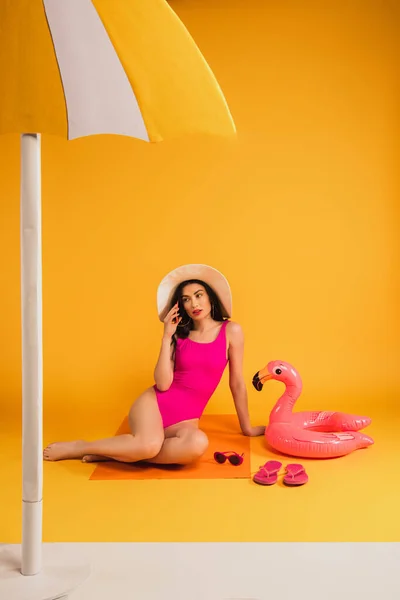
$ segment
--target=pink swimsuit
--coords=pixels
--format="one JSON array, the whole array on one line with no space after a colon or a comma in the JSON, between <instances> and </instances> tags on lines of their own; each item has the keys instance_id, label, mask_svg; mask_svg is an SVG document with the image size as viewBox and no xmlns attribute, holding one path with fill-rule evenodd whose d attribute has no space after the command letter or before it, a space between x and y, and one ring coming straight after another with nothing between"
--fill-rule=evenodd
<instances>
[{"instance_id":1,"label":"pink swimsuit","mask_svg":"<svg viewBox=\"0 0 400 600\"><path fill-rule=\"evenodd\" d=\"M227 351L226 336L226 328L228 321L224 321L216 339L209 343L198 343L187 338L183 339L178 338L176 347L174 376L173 383L167 391L161 392L154 386L164 428L186 420L197 419L201 417L207 404L218 385L228 362L226 355Z\"/></svg>"}]
</instances>

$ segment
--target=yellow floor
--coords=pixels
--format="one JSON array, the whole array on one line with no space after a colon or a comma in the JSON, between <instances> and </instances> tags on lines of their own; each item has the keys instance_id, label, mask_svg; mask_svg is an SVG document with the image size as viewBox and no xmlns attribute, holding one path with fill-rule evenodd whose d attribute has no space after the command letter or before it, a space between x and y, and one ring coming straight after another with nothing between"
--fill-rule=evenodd
<instances>
[{"instance_id":1,"label":"yellow floor","mask_svg":"<svg viewBox=\"0 0 400 600\"><path fill-rule=\"evenodd\" d=\"M269 488L258 486L249 480L147 481L88 481L94 466L72 461L44 464L44 542L177 541L361 541L397 542L400 538L400 521L398 517L400 494L399 461L400 455L400 417L375 417L368 432L375 440L374 446L339 459L324 461L302 460L309 474L309 483L301 488L286 488L281 483ZM6 424L3 420L0 471L2 486L2 510L0 516L0 540L6 543L20 543L21 523L20 425L17 419L11 419ZM45 444L58 438L69 438L74 426L64 423L45 424ZM263 447L262 439L252 440L252 467L254 471L271 456ZM91 437L103 437L113 432L114 427L104 422L99 430L91 432ZM83 423L75 426L76 432Z\"/></svg>"}]
</instances>

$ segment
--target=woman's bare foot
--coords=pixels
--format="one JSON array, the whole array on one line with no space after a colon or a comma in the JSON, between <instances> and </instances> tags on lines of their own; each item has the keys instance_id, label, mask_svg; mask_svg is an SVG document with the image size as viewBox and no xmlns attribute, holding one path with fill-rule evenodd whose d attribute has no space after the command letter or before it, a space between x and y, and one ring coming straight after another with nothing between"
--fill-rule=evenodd
<instances>
[{"instance_id":1,"label":"woman's bare foot","mask_svg":"<svg viewBox=\"0 0 400 600\"><path fill-rule=\"evenodd\" d=\"M83 462L87 463L96 462L101 462L112 461L112 459L105 456L97 455L92 455L91 454L83 456L82 461Z\"/></svg>"},{"instance_id":2,"label":"woman's bare foot","mask_svg":"<svg viewBox=\"0 0 400 600\"><path fill-rule=\"evenodd\" d=\"M45 448L43 452L43 456L44 460L51 461L63 460L70 459L78 459L83 457L85 453L85 449L86 443L84 440L76 440L78 441L64 442L59 442L53 443L49 445Z\"/></svg>"}]
</instances>

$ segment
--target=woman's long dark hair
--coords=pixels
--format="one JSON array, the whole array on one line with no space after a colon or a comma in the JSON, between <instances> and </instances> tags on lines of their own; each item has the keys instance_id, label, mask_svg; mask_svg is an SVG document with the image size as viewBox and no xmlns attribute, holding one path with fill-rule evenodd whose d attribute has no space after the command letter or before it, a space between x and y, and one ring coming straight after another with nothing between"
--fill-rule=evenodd
<instances>
[{"instance_id":1,"label":"woman's long dark hair","mask_svg":"<svg viewBox=\"0 0 400 600\"><path fill-rule=\"evenodd\" d=\"M198 279L191 279L185 281L178 285L172 298L169 310L178 302L180 317L181 315L183 325L179 324L175 333L172 338L172 343L174 346L173 356L175 353L177 338L181 338L184 339L188 337L190 332L193 328L193 321L189 316L186 311L183 304L182 297L183 288L188 285L196 283L204 287L208 295L211 306L211 315L214 321L218 321L221 322L225 320L223 316L223 310L219 299L217 295L209 285L203 281Z\"/></svg>"}]
</instances>

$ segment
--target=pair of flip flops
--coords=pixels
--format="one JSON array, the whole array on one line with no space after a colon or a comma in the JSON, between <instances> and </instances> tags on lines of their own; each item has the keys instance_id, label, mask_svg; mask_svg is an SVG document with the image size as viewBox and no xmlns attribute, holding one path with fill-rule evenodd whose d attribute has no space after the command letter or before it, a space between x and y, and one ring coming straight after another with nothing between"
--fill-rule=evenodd
<instances>
[{"instance_id":1,"label":"pair of flip flops","mask_svg":"<svg viewBox=\"0 0 400 600\"><path fill-rule=\"evenodd\" d=\"M260 485L272 485L276 483L278 479L278 473L282 466L281 462L272 460L264 464L254 476L253 481ZM303 465L294 463L286 465L286 472L282 482L288 486L298 486L303 485L308 482L308 476Z\"/></svg>"}]
</instances>

